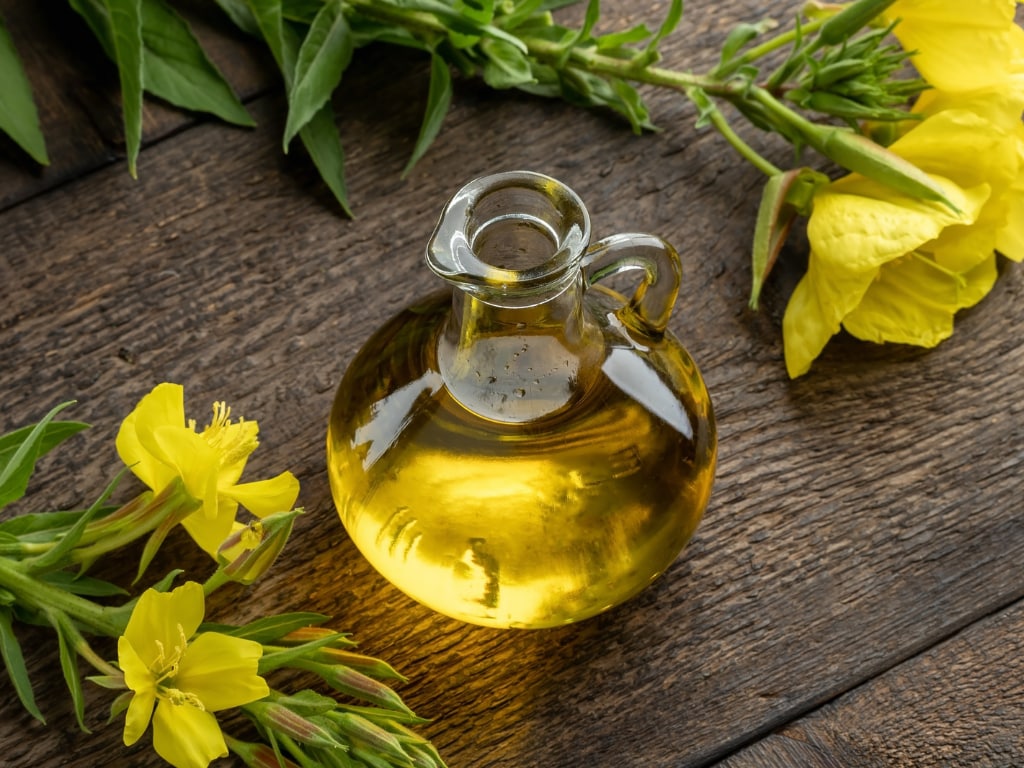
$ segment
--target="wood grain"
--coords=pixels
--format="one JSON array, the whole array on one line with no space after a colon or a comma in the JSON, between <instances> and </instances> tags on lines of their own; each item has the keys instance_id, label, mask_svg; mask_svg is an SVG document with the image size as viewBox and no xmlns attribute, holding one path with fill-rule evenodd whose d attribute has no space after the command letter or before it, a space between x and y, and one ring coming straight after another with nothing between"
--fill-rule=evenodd
<instances>
[{"instance_id":1,"label":"wood grain","mask_svg":"<svg viewBox=\"0 0 1024 768\"><path fill-rule=\"evenodd\" d=\"M820 767L901 765L994 768L1018 764L1024 747L1024 641L1024 606L1018 603L1006 610L981 620L928 651L900 665L720 763L721 768L768 768L798 765Z\"/></svg>"},{"instance_id":2,"label":"wood grain","mask_svg":"<svg viewBox=\"0 0 1024 768\"><path fill-rule=\"evenodd\" d=\"M783 367L779 320L802 257L798 240L767 287L762 313L746 310L747 259L761 179L712 134L693 130L694 112L675 93L651 93L651 106L662 133L638 137L606 116L460 81L442 138L405 181L399 179L423 109L427 70L420 57L369 54L346 79L341 121L356 221L341 218L308 163L279 155L284 99L272 92L250 102L261 128L253 133L201 122L145 149L136 182L119 165L104 166L9 207L0 218L0 430L35 420L56 402L76 398L73 416L97 425L44 464L21 510L68 506L101 489L117 466L112 440L119 422L140 396L162 379L185 384L189 411L200 421L215 398L260 421L262 446L250 464L250 480L289 468L302 480L305 515L276 571L249 591L225 589L210 602L213 614L237 620L298 608L321 611L411 678L399 691L416 711L434 719L425 728L452 767L706 766L877 677L1023 597L1024 528L1018 513L1024 489L1023 350L1015 329L1024 319L1022 271L1009 265L989 298L959 318L954 338L931 352L835 339L807 377L790 382ZM597 237L626 229L657 232L681 249L687 280L672 325L702 368L715 403L721 440L716 493L694 540L664 577L628 604L577 626L541 632L509 632L462 626L415 605L373 572L347 539L332 508L323 462L324 430L334 388L357 348L381 321L437 284L422 264L422 250L446 198L474 176L515 167L543 171L570 184L588 204ZM0 752L19 765L90 767L104 761L141 767L161 764L145 743L124 753L117 725L106 726L104 693L90 691L90 735L75 732L49 636L28 631L29 663L49 726L35 724L8 698L0 706ZM708 67L730 23L759 18L760 3L690 3L682 30L665 45L668 64ZM180 537L170 542L152 573L179 565L199 579L210 565ZM660 14L666 4L617 1L605 3L608 28ZM915 742L922 765L940 762L947 742L932 719ZM756 135L751 139L780 165L790 161L788 148ZM992 653L990 675L1013 674L1016 661ZM1006 637L993 629L980 634L990 649ZM1011 762L1024 763L1024 747L1009 745ZM129 575L133 560L107 565Z\"/></svg>"}]
</instances>

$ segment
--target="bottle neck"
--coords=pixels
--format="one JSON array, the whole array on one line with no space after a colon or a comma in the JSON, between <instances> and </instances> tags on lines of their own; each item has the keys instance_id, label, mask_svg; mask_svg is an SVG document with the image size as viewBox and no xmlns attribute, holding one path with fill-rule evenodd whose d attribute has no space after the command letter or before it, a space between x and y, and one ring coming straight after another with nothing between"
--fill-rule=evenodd
<instances>
[{"instance_id":1,"label":"bottle neck","mask_svg":"<svg viewBox=\"0 0 1024 768\"><path fill-rule=\"evenodd\" d=\"M601 364L602 350L600 330L584 309L582 275L578 275L562 287L526 306L510 306L498 296L486 298L455 289L450 318L438 341L438 362L442 377L455 400L477 415L494 421L514 423L528 422L558 412L576 400Z\"/></svg>"}]
</instances>

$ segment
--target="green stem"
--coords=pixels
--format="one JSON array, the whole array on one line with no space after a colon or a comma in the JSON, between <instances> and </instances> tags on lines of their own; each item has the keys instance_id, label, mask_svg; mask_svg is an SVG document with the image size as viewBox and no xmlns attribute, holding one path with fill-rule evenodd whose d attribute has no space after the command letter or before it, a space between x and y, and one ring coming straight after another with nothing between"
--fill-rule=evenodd
<instances>
[{"instance_id":1,"label":"green stem","mask_svg":"<svg viewBox=\"0 0 1024 768\"><path fill-rule=\"evenodd\" d=\"M698 108L702 117L708 120L738 153L742 157L767 176L771 177L783 173L780 169L762 156L741 138L733 129L723 114L701 89L692 88L687 90L687 95L693 101Z\"/></svg>"},{"instance_id":2,"label":"green stem","mask_svg":"<svg viewBox=\"0 0 1024 768\"><path fill-rule=\"evenodd\" d=\"M760 44L749 49L735 60L740 65L750 63L784 46L791 45L797 38L798 30L794 28L773 37ZM823 17L801 24L799 31L800 36L815 32L828 20Z\"/></svg>"},{"instance_id":3,"label":"green stem","mask_svg":"<svg viewBox=\"0 0 1024 768\"><path fill-rule=\"evenodd\" d=\"M123 527L118 526L112 534L101 538L89 546L76 548L69 553L69 561L73 563L90 563L102 555L125 546L156 529L163 521L175 516L183 517L199 508L202 502L189 494L180 478L177 478L156 495L141 509L133 512L134 525Z\"/></svg>"},{"instance_id":4,"label":"green stem","mask_svg":"<svg viewBox=\"0 0 1024 768\"><path fill-rule=\"evenodd\" d=\"M63 612L94 633L110 637L118 637L123 633L124 627L114 616L114 611L96 604L91 601L39 580L25 573L19 565L6 558L0 557L0 586L14 594L19 604L41 613L45 613L52 609Z\"/></svg>"},{"instance_id":5,"label":"green stem","mask_svg":"<svg viewBox=\"0 0 1024 768\"><path fill-rule=\"evenodd\" d=\"M66 613L50 609L49 612L55 621L59 623L60 629L71 644L76 653L88 662L98 671L105 675L116 677L123 675L121 670L107 662L94 651L88 642L80 632L74 622L70 620Z\"/></svg>"}]
</instances>

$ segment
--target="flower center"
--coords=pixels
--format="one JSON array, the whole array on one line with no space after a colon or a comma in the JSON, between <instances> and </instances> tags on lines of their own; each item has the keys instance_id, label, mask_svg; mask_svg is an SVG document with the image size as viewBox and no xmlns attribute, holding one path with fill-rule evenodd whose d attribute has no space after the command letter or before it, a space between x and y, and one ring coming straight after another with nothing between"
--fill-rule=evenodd
<instances>
[{"instance_id":1,"label":"flower center","mask_svg":"<svg viewBox=\"0 0 1024 768\"><path fill-rule=\"evenodd\" d=\"M258 425L254 422L248 422L240 418L236 424L230 420L231 408L222 401L213 403L213 417L211 423L205 426L201 434L206 441L216 450L220 458L221 466L233 466L244 462L258 445ZM195 430L195 420L190 420L189 426Z\"/></svg>"}]
</instances>

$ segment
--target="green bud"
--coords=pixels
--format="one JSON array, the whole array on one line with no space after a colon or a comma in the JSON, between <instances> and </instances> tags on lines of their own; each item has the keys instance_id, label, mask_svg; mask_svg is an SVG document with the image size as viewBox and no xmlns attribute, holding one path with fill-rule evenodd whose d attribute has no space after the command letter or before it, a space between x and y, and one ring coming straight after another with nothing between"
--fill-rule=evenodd
<instances>
[{"instance_id":1,"label":"green bud","mask_svg":"<svg viewBox=\"0 0 1024 768\"><path fill-rule=\"evenodd\" d=\"M232 581L247 585L251 584L267 572L283 549L291 532L295 517L302 512L301 508L293 511L279 513L257 520L233 533L222 543L218 550L218 560L222 563L221 571Z\"/></svg>"},{"instance_id":2,"label":"green bud","mask_svg":"<svg viewBox=\"0 0 1024 768\"><path fill-rule=\"evenodd\" d=\"M393 735L377 725L357 715L350 713L337 713L330 718L338 727L353 743L357 747L367 747L376 754L391 757L400 764L411 764L408 757L399 740Z\"/></svg>"},{"instance_id":3,"label":"green bud","mask_svg":"<svg viewBox=\"0 0 1024 768\"><path fill-rule=\"evenodd\" d=\"M821 28L819 35L821 42L827 45L835 45L844 41L869 24L895 2L895 0L858 0L830 18Z\"/></svg>"},{"instance_id":4,"label":"green bud","mask_svg":"<svg viewBox=\"0 0 1024 768\"><path fill-rule=\"evenodd\" d=\"M958 208L947 198L941 188L926 174L913 164L865 137L847 130L833 127L815 125L806 137L807 142L816 150L845 168L886 185L911 197L941 203L953 211L959 212Z\"/></svg>"}]
</instances>

